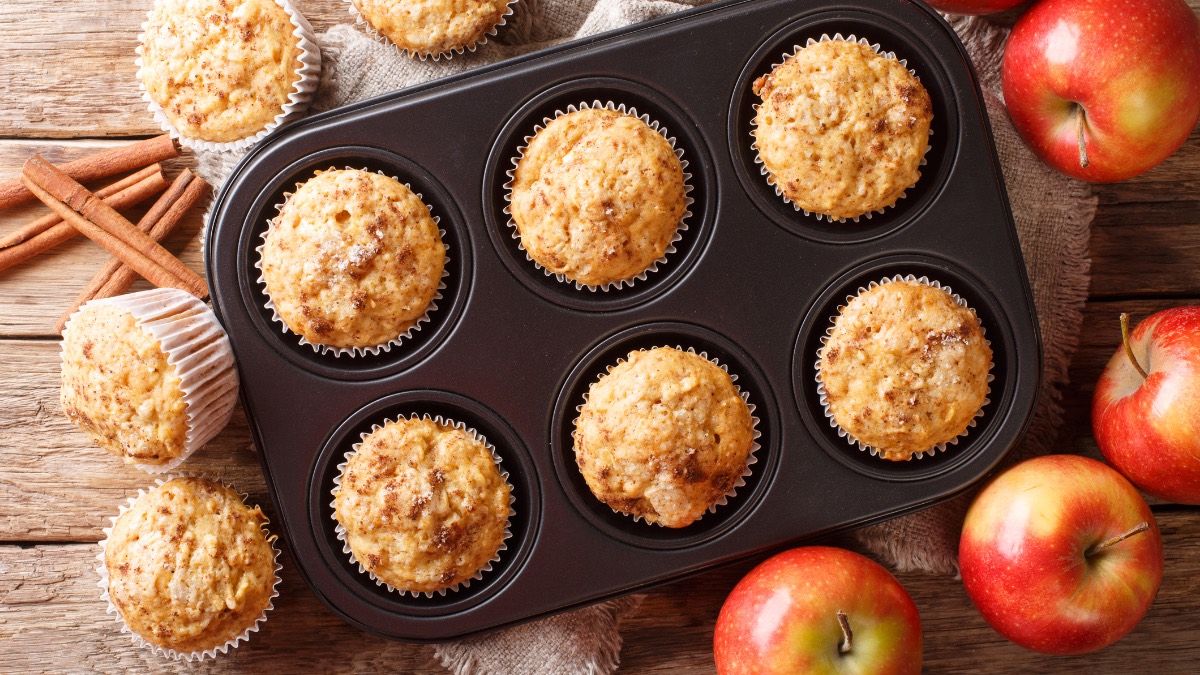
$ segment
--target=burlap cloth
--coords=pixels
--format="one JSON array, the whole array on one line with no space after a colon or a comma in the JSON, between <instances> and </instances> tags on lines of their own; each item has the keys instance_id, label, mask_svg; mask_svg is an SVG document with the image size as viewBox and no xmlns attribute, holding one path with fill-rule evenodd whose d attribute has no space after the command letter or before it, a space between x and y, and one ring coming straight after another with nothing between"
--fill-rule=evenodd
<instances>
[{"instance_id":1,"label":"burlap cloth","mask_svg":"<svg viewBox=\"0 0 1200 675\"><path fill-rule=\"evenodd\" d=\"M1088 236L1096 202L1087 185L1064 177L1044 166L1021 142L1006 116L1000 96L999 71L1006 31L978 19L956 18L952 22L972 56L982 83L1041 324L1045 369L1040 404L1024 443L1013 453L1015 458L1048 452L1062 417L1061 391L1077 341L1089 279ZM324 72L313 110L322 111L571 39L586 36L704 4L709 0L521 0L513 17L492 41L477 51L438 62L411 60L348 25L336 26L317 38L323 51ZM631 596L503 631L434 647L440 662L457 675L525 673L610 673L617 667L621 642L618 629L622 617L635 610L641 598ZM957 572L956 553L961 523L970 494L921 512L861 530L856 534L863 545L897 570L949 574ZM238 158L230 155L201 154L199 172L218 186Z\"/></svg>"}]
</instances>

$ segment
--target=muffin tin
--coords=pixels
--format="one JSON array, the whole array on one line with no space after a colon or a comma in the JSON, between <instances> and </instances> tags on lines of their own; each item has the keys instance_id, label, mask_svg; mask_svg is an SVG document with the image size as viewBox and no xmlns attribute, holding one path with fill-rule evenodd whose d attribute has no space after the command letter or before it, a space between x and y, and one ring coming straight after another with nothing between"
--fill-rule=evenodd
<instances>
[{"instance_id":1,"label":"muffin tin","mask_svg":"<svg viewBox=\"0 0 1200 675\"><path fill-rule=\"evenodd\" d=\"M320 598L352 624L397 640L430 641L461 637L636 591L768 550L907 513L959 493L991 471L1023 434L1033 410L1041 371L1040 344L1032 300L982 100L965 52L948 26L925 6L901 0L849 0L832 9L815 0L736 0L675 15L332 111L286 127L254 148L233 173L218 200L206 246L215 310L228 331L241 370L243 402L293 562ZM321 169L347 165L382 170L412 184L438 214L453 254L443 299L429 324L399 347L372 357L317 353L272 323L255 267L255 247L284 192ZM592 99L632 105L667 127L689 159L693 200L689 228L666 264L634 286L600 293L559 282L532 265L510 235L503 196L510 160L533 127L557 108ZM922 179L895 208L858 223L829 224L798 212L776 195L753 162L751 82L794 46L823 33L864 36L909 61L935 102L932 146ZM471 587L428 599L389 592L349 565L332 528L329 493L340 457L373 423L411 413L438 415L475 427L495 445L515 491L512 537L498 564ZM663 345L691 347L727 364L757 409L761 448L747 484L726 504L686 529L664 529L614 513L590 494L574 462L570 427L588 384L632 349ZM967 438L946 452L900 464L874 458L839 437L822 414L813 377L817 342L844 299L866 283L899 272L949 283L979 314L995 353L991 402Z\"/></svg>"}]
</instances>

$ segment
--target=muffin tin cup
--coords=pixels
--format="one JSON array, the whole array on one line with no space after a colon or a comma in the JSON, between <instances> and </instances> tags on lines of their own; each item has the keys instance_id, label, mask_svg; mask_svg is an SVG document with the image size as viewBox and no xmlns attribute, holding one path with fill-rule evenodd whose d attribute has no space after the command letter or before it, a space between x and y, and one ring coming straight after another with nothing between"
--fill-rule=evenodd
<instances>
[{"instance_id":1,"label":"muffin tin cup","mask_svg":"<svg viewBox=\"0 0 1200 675\"><path fill-rule=\"evenodd\" d=\"M437 52L419 52L400 47L380 32L359 10L352 0L344 0L349 7L349 12L354 18L355 25L362 29L366 34L377 42L391 47L403 55L423 61L429 60L438 61L444 59L448 61L456 55L460 55L466 52L474 52L479 48L487 44L490 38L496 36L500 28L506 25L508 20L513 14L519 0L510 0L507 4L497 23L489 30L484 33L478 41L472 44L456 47L447 51Z\"/></svg>"},{"instance_id":2,"label":"muffin tin cup","mask_svg":"<svg viewBox=\"0 0 1200 675\"><path fill-rule=\"evenodd\" d=\"M689 526L701 520L704 514L714 514L719 507L726 505L728 501L736 496L739 489L745 486L747 480L753 473L753 466L758 462L757 453L761 447L758 441L762 434L759 429L760 418L755 415L756 407L749 399L749 393L741 389L737 382L739 378L737 374L729 371L728 367L703 351L697 353L694 348L675 345L675 349L699 356L716 366L728 374L738 395L746 404L751 415L752 429L752 442L743 471L732 488L706 509L704 513L689 524ZM665 528L661 523L648 521L641 516L632 514L612 508L613 513L632 518L636 522L643 522ZM615 362L607 367L605 375L611 374L612 369L626 362L627 358L620 358ZM576 412L581 414L583 407L587 404L590 392L583 393L583 403L576 407ZM572 428L578 428L578 415L572 422ZM650 347L636 350L640 352L650 351ZM576 432L572 431L572 440Z\"/></svg>"},{"instance_id":3,"label":"muffin tin cup","mask_svg":"<svg viewBox=\"0 0 1200 675\"><path fill-rule=\"evenodd\" d=\"M113 615L121 627L121 632L130 634L135 647L147 649L158 656L174 660L191 662L217 658L218 653L224 655L249 639L251 633L257 632L268 618L268 614L273 608L273 601L279 594L277 588L281 581L279 574L283 566L278 561L280 551L276 544L277 536L271 535L266 526L270 521L264 522L261 528L268 543L273 551L274 575L271 594L267 605L251 625L222 645L201 651L183 652L157 646L146 640L129 628L121 614L110 599L109 590L109 578L106 562L106 547L117 520L149 492L176 478L194 477L207 479L216 482L238 494L245 504L249 494L239 492L227 483L193 472L182 472L157 478L154 485L139 489L136 496L128 498L126 504L120 504L118 514L110 518L110 526L103 528L104 537L98 543L101 552L96 556L99 579L97 585L101 590L100 599L106 603L106 613Z\"/></svg>"},{"instance_id":4,"label":"muffin tin cup","mask_svg":"<svg viewBox=\"0 0 1200 675\"><path fill-rule=\"evenodd\" d=\"M777 196L796 210L814 218L832 223L859 222L862 218L871 219L874 215L883 214L886 210L894 207L916 183L910 185L891 203L883 207L849 219L835 217L806 210L784 195L759 154L756 135L751 131L752 142L750 147L753 152L754 162L759 168L761 174L773 188ZM784 53L780 62L772 64L770 72L772 72L803 49L819 43L835 40L861 44L868 47L881 56L899 63L907 68L907 60L898 58L894 52L883 52L880 43L872 43L866 38L858 38L853 34L843 37L840 32L830 36L824 32L819 39L809 38L804 45L797 44L790 53ZM922 167L927 166L927 156L933 146L927 144L919 163ZM756 114L750 122L752 128L757 128L757 113L761 104L753 104L753 108ZM920 77L914 69L909 68L909 72L920 81ZM933 132L932 127L928 133L932 138Z\"/></svg>"},{"instance_id":5,"label":"muffin tin cup","mask_svg":"<svg viewBox=\"0 0 1200 675\"><path fill-rule=\"evenodd\" d=\"M138 325L158 341L180 381L179 387L186 407L187 431L182 454L162 464L135 462L133 466L152 474L168 472L178 466L221 431L229 422L238 399L239 383L236 366L227 335L210 309L201 301L188 293L174 289L162 288L91 301L71 315L64 330L64 336L70 331L71 324L81 311L90 306L113 306L127 311L133 315Z\"/></svg>"},{"instance_id":6,"label":"muffin tin cup","mask_svg":"<svg viewBox=\"0 0 1200 675\"><path fill-rule=\"evenodd\" d=\"M593 100L590 104L586 101L566 106L566 110L556 110L554 115L543 119L517 149L517 154L511 160L512 168L504 172L508 179L504 184L503 198L505 203L503 213L508 217L507 226L520 251L524 253L527 261L547 276L552 277L563 283L572 285L578 290L607 291L633 287L636 281L645 281L648 275L657 272L677 250L675 244L681 241L688 228L688 220L693 215L691 209L694 201L690 194L693 190L692 174L687 171L689 164L682 149L666 127L646 114L639 114L634 107L607 101ZM598 285L587 284L570 279L564 274L552 272L533 259L521 242L519 231L511 213L512 191L516 170L531 140L552 122L565 115L587 109L607 109L636 117L645 123L668 142L681 163L683 174L685 210L678 223L676 230L663 254L638 274L629 278Z\"/></svg>"},{"instance_id":7,"label":"muffin tin cup","mask_svg":"<svg viewBox=\"0 0 1200 675\"><path fill-rule=\"evenodd\" d=\"M359 561L350 548L345 527L336 518L336 499L341 487L341 478L350 459L359 451L361 440L345 453L343 461L336 466L336 474L333 479L334 486L330 493L335 500L329 503L335 525L334 530L337 538L343 545L342 552L347 556L350 563L361 574L367 575L375 584L400 595L431 598L436 594L442 596L470 587L472 581L482 580L485 574L492 571L494 565L508 549L508 542L512 537L512 518L516 515L514 489L508 472L504 468L496 448L483 434L461 422L447 419L440 415L433 416L413 414L384 420L383 424L372 425L370 432L363 432L362 439L379 429L385 424L402 419L424 419L443 426L449 426L467 433L471 438L480 442L488 449L502 478L509 489L509 508L502 543L492 558L469 578L452 586L432 592L412 591L396 588L376 576Z\"/></svg>"},{"instance_id":8,"label":"muffin tin cup","mask_svg":"<svg viewBox=\"0 0 1200 675\"><path fill-rule=\"evenodd\" d=\"M439 237L445 250L442 273L436 290L425 311L415 322L396 337L382 344L363 347L336 347L311 342L301 335L291 330L280 315L266 287L262 266L263 258L263 248L275 222L274 217L260 237L262 241L255 249L255 260L253 266L260 273L255 282L263 286L264 306L270 313L272 321L280 326L283 333L295 335L301 345L311 346L318 353L355 357L369 354L375 356L399 346L431 320L431 314L437 310L439 301L443 300L449 276L450 247L445 241L448 233L440 226L440 217L433 213L431 206L424 201L424 196L413 189L410 183L404 182L405 187L414 193L417 197L425 205L438 228ZM284 192L284 202L273 205L277 217L286 202L294 193ZM401 182L399 178L378 170L377 173ZM298 189L303 183L297 183ZM352 166L345 169L352 170Z\"/></svg>"},{"instance_id":9,"label":"muffin tin cup","mask_svg":"<svg viewBox=\"0 0 1200 675\"><path fill-rule=\"evenodd\" d=\"M829 318L829 324L820 340L821 347L816 351L815 378L819 402L825 417L841 438L882 461L897 461L881 458L881 449L862 443L836 422L830 409L826 390L821 377L821 364L823 353L833 329L837 316ZM990 371L995 368L994 358L989 364L989 372L987 376L988 388L982 403L964 430L952 439L935 445L926 450L914 453L905 461L930 457L937 453L946 451L949 446L955 445L968 436L970 431L985 414L988 406L991 402L991 382L995 379ZM886 283L904 281L920 283L943 291L950 295L959 306L969 309L978 316L975 310L959 295L953 292L951 288L925 276L917 277L913 274L897 275L870 282L865 288L859 288L857 293L847 297L847 304L863 293ZM986 337L986 329L980 321L981 332L985 335L985 341L990 351L993 345ZM844 305L837 309L843 309Z\"/></svg>"},{"instance_id":10,"label":"muffin tin cup","mask_svg":"<svg viewBox=\"0 0 1200 675\"><path fill-rule=\"evenodd\" d=\"M300 117L307 109L318 88L321 71L321 53L309 21L287 0L274 0L288 15L293 26L292 35L297 39L300 52L298 56L299 65L294 72L298 77L288 96L288 101L271 122L253 135L232 142L217 142L191 138L184 135L173 125L161 105L153 100L142 79L143 59L143 46L149 21L143 22L136 49L137 57L135 61L140 90L149 110L162 129L185 146L193 150L216 152L240 152L248 149L284 123ZM160 8L163 0L155 0L154 9Z\"/></svg>"}]
</instances>

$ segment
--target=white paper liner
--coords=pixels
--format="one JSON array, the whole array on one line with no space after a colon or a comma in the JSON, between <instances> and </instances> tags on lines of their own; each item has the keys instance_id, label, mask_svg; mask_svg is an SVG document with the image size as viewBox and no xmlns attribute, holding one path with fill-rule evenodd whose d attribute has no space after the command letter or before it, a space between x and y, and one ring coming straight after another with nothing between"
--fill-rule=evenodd
<instances>
[{"instance_id":1,"label":"white paper liner","mask_svg":"<svg viewBox=\"0 0 1200 675\"><path fill-rule=\"evenodd\" d=\"M829 325L820 340L821 345L817 350L815 366L818 397L824 413L831 427L852 446L856 446L861 450L869 452L872 457L879 457L882 451L878 448L860 442L836 422L830 409L826 390L821 377L821 361L825 347L832 333L837 317L830 317ZM994 358L989 364L989 372L987 376L988 388L982 403L966 427L958 436L945 442L939 443L926 450L914 453L904 460L886 460L890 461L910 461L914 458L919 459L945 451L949 445L957 445L960 440L968 436L971 428L975 427L979 418L983 416L990 401L990 384L995 378L990 372L994 367ZM870 282L866 287L860 287L855 294L847 296L847 304L859 295L885 283L904 281L921 283L943 291L950 295L959 306L975 312L962 297L953 292L951 288L925 276L917 277L913 274L897 275ZM980 320L981 331L990 350L992 345L986 338L986 329ZM846 305L839 305L837 309L839 315Z\"/></svg>"},{"instance_id":2,"label":"white paper liner","mask_svg":"<svg viewBox=\"0 0 1200 675\"><path fill-rule=\"evenodd\" d=\"M518 147L516 156L511 159L512 168L506 171L507 180L504 185L504 198L506 205L501 211L509 217L507 223L511 236L528 261L545 274L564 283L573 284L577 290L606 291L634 286L635 281L644 281L650 273L656 272L676 250L675 244L681 240L688 229L688 219L692 216L691 207L694 201L690 194L694 188L691 183L692 174L687 171L690 162L685 158L683 149L677 146L676 138L670 135L668 129L648 115L638 113L635 107L608 101L593 100L590 104L586 101L566 106L566 110L556 110L553 116L544 118L541 124L535 125L533 133L523 138L523 145ZM552 272L534 260L523 245L519 231L511 213L512 192L516 169L531 140L556 118L585 109L607 109L636 117L648 125L668 142L680 161L683 171L685 210L680 219L675 232L662 256L654 261L644 270L633 277L598 285L586 284L569 279L566 275Z\"/></svg>"},{"instance_id":3,"label":"white paper liner","mask_svg":"<svg viewBox=\"0 0 1200 675\"><path fill-rule=\"evenodd\" d=\"M835 217L806 210L787 197L782 191L759 155L756 135L752 129L751 134L751 147L754 151L754 162L759 166L760 172L782 200L807 216L815 217L819 221L823 220L832 223L859 222L861 218L871 219L875 214L883 214L888 208L892 208L907 195L907 190L915 186L915 182L907 187L892 203L883 207L849 219ZM843 37L839 32L831 37L827 34L822 34L819 39L809 38L804 45L795 45L792 51L783 53L781 62L772 64L771 73L788 59L793 57L802 49L823 42L836 40L857 43L868 47L881 56L897 62L908 68L907 60L898 58L894 52L883 52L880 43L871 43L865 38L857 38L853 34ZM927 144L918 166L926 166L928 153L932 146ZM752 127L757 128L757 113L761 105L756 103L751 106L756 113L750 122ZM920 82L920 77L913 68L907 69ZM934 133L931 127L929 134L932 138Z\"/></svg>"},{"instance_id":4,"label":"white paper liner","mask_svg":"<svg viewBox=\"0 0 1200 675\"><path fill-rule=\"evenodd\" d=\"M423 61L429 60L438 61L442 59L450 60L454 55L460 55L466 52L474 52L479 48L487 44L490 37L496 36L500 28L506 25L508 20L512 15L519 0L510 0L498 21L490 30L485 32L478 41L472 44L455 47L447 51L426 53L413 51L395 44L378 30L358 9L352 0L344 0L349 6L349 12L354 18L355 25L359 27L370 37L377 42L392 47L403 55L417 58Z\"/></svg>"},{"instance_id":5,"label":"white paper liner","mask_svg":"<svg viewBox=\"0 0 1200 675\"><path fill-rule=\"evenodd\" d=\"M149 21L143 22L136 49L137 57L135 61L140 90L149 110L162 129L189 149L214 152L240 152L252 146L284 123L297 118L306 111L319 85L321 69L321 52L315 38L313 30L307 19L294 8L289 0L274 0L288 15L294 28L292 34L298 41L300 66L294 71L298 76L286 103L271 123L254 135L231 142L216 142L190 138L181 134L166 115L161 105L151 98L142 78L143 60L143 45ZM155 0L154 9L158 9L164 0Z\"/></svg>"},{"instance_id":6,"label":"white paper liner","mask_svg":"<svg viewBox=\"0 0 1200 675\"><path fill-rule=\"evenodd\" d=\"M752 442L742 474L737 479L733 487L709 507L705 513L715 513L718 507L726 505L729 499L735 497L738 490L746 484L746 479L753 473L752 466L758 462L756 454L761 447L758 440L761 436L759 429L760 418L755 415L756 407L749 399L749 393L743 390L737 383L739 376L735 373L730 372L727 366L721 363L714 357L709 357L705 351L696 352L694 348L675 345L675 349L699 356L715 365L728 374L736 391L746 404L751 415L752 427ZM636 522L645 522L660 527L667 527L659 522L650 522L639 515L631 514L612 508L614 513L630 517ZM622 357L606 367L605 376L611 373L613 369L626 361L627 357ZM583 403L576 406L576 411L579 415L588 401L590 393L590 384L589 391L583 393ZM572 423L573 428L577 431L579 418L577 414ZM653 347L633 351L642 352L652 351ZM689 524L689 526L702 519L703 514ZM574 441L575 430L571 433Z\"/></svg>"},{"instance_id":7,"label":"white paper liner","mask_svg":"<svg viewBox=\"0 0 1200 675\"><path fill-rule=\"evenodd\" d=\"M261 243L255 248L256 258L253 266L260 272L255 282L261 286L266 300L263 306L271 312L272 321L280 325L282 333L296 335L300 344L312 347L317 353L332 354L336 357L347 356L377 355L381 352L389 352L421 329L423 325L431 320L431 314L438 309L438 302L443 299L443 291L447 288L446 281L449 276L450 248L446 241L446 231L440 227L440 217L434 213L431 205L425 202L422 194L413 190L410 183L401 183L407 188L425 205L438 228L439 237L445 250L442 273L437 288L424 313L409 327L395 338L379 345L364 347L335 347L312 342L290 329L279 314L273 300L267 290L262 267L263 249L268 235L274 225L274 217L270 220L267 229L260 235ZM274 205L277 218L281 209L293 193L284 192L284 202ZM380 171L375 171L380 174L401 182L399 178ZM296 183L297 189L306 181ZM356 170L347 165L346 170ZM370 171L364 167L361 171Z\"/></svg>"},{"instance_id":8,"label":"white paper liner","mask_svg":"<svg viewBox=\"0 0 1200 675\"><path fill-rule=\"evenodd\" d=\"M507 541L512 537L511 520L516 514L514 507L515 502L514 489L496 448L481 433L463 423L438 416L412 414L408 416L385 419L382 424L373 424L371 430L360 435L360 441L344 454L344 461L336 465L337 473L333 480L334 486L330 493L335 499L329 503L333 513L331 518L335 523L335 533L351 563L359 572L367 575L378 586L383 586L390 592L417 597L433 598L434 593L441 596L469 587L472 581L482 580L484 574L490 572L508 547ZM473 576L452 586L434 591L412 591L396 588L377 577L356 558L347 541L347 531L336 516L336 499L341 486L341 479L348 462L359 450L362 440L388 423L398 421L399 419L426 420L438 425L452 427L468 434L472 439L481 443L488 449L504 482L509 488L509 511L502 541L494 556L475 572Z\"/></svg>"},{"instance_id":9,"label":"white paper liner","mask_svg":"<svg viewBox=\"0 0 1200 675\"><path fill-rule=\"evenodd\" d=\"M174 469L215 436L227 425L237 402L239 383L235 360L226 334L213 313L203 302L186 292L171 288L158 288L125 295L89 301L70 316L64 330L64 336L68 335L72 322L87 307L107 305L121 308L134 316L136 323L158 341L170 364L180 379L180 387L186 407L187 429L183 451L180 455L163 464L133 463L136 467L149 473L163 473Z\"/></svg>"},{"instance_id":10,"label":"white paper liner","mask_svg":"<svg viewBox=\"0 0 1200 675\"><path fill-rule=\"evenodd\" d=\"M95 557L98 562L97 571L100 577L97 585L102 591L100 597L107 605L106 613L113 615L121 627L121 632L130 634L134 646L149 650L157 656L190 662L216 658L217 654L227 654L230 649L236 649L242 641L248 641L251 633L258 631L267 618L267 613L273 609L273 601L279 594L277 588L281 580L279 573L283 566L279 562L280 549L276 546L276 536L271 535L266 526L270 523L265 518L261 527L267 542L274 554L274 579L271 593L267 605L251 625L222 645L197 652L182 652L154 645L130 629L119 611L111 601L109 593L109 577L105 558L108 539L118 519L149 491L177 478L192 477L203 478L222 485L238 494L245 504L248 496L222 481L213 479L201 474L188 472L168 475L157 478L154 485L146 489L139 488L137 496L127 498L127 503L119 505L118 515L110 517L110 526L103 529L104 538L99 541L100 553Z\"/></svg>"}]
</instances>

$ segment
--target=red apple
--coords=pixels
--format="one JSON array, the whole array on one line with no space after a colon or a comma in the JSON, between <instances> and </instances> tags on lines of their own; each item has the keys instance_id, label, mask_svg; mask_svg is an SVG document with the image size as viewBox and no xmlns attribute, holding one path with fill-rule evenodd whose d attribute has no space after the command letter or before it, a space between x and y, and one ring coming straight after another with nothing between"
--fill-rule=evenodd
<instances>
[{"instance_id":1,"label":"red apple","mask_svg":"<svg viewBox=\"0 0 1200 675\"><path fill-rule=\"evenodd\" d=\"M1068 175L1087 181L1106 182L1128 179L1159 164L1181 146L1200 117L1200 22L1184 0L1045 0L1033 6L1014 27L1007 44L1001 69L1005 102L1015 127L1034 151L1050 166Z\"/></svg>"},{"instance_id":2,"label":"red apple","mask_svg":"<svg viewBox=\"0 0 1200 675\"><path fill-rule=\"evenodd\" d=\"M906 591L888 571L866 557L843 549L816 546L793 549L773 556L750 571L731 592L719 613L714 636L714 656L718 673L725 675L771 674L790 675L809 672L895 674L920 673L923 639L917 609Z\"/></svg>"},{"instance_id":3,"label":"red apple","mask_svg":"<svg viewBox=\"0 0 1200 675\"><path fill-rule=\"evenodd\" d=\"M1093 400L1092 413L1093 434L1106 460L1145 492L1168 501L1200 505L1200 306L1186 306L1161 311L1141 322L1130 336L1127 315L1121 315L1124 343L1110 360L1098 381Z\"/></svg>"},{"instance_id":4,"label":"red apple","mask_svg":"<svg viewBox=\"0 0 1200 675\"><path fill-rule=\"evenodd\" d=\"M999 475L979 494L967 513L960 542L959 559L962 579L970 597L988 623L1008 639L1031 650L1051 654L1077 654L1097 650L1122 638L1138 624L1157 593L1163 570L1163 545L1151 511L1135 488L1115 470L1098 461L1074 455L1049 455L1025 461Z\"/></svg>"},{"instance_id":5,"label":"red apple","mask_svg":"<svg viewBox=\"0 0 1200 675\"><path fill-rule=\"evenodd\" d=\"M995 13L1015 7L1021 4L1027 0L926 0L927 4L936 9L948 13L972 15L981 15Z\"/></svg>"}]
</instances>

